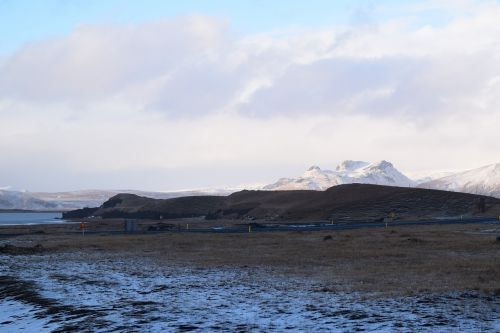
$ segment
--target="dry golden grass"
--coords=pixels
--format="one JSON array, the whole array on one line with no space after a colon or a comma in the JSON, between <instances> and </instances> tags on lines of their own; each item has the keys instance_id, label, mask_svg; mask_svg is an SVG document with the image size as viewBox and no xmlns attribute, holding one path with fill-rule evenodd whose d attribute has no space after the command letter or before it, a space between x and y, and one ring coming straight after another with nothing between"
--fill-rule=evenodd
<instances>
[{"instance_id":1,"label":"dry golden grass","mask_svg":"<svg viewBox=\"0 0 500 333\"><path fill-rule=\"evenodd\" d=\"M500 225L468 225L403 226L386 229L376 228L341 231L251 233L237 234L173 233L146 235L68 235L59 233L33 234L8 239L10 243L25 244L41 244L52 253L81 251L108 256L130 257L142 256L151 258L162 265L186 265L206 267L259 267L271 270L276 274L304 276L321 282L328 288L334 290L381 292L392 294L409 294L413 293L476 290L500 294L500 243L495 238L500 235ZM330 234L331 239L323 240Z\"/></svg>"}]
</instances>

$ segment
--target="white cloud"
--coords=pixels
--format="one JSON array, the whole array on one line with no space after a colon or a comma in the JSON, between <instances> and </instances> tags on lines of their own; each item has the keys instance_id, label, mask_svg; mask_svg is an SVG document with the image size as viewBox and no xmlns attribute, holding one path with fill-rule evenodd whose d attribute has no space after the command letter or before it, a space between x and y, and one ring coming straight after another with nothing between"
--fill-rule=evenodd
<instances>
[{"instance_id":1,"label":"white cloud","mask_svg":"<svg viewBox=\"0 0 500 333\"><path fill-rule=\"evenodd\" d=\"M175 170L193 175L202 170L224 169L214 182L224 183L224 173L236 168L260 170L278 168L294 170L314 163L329 167L343 159L390 160L405 170L466 168L500 161L497 151L500 99L499 90L500 6L489 2L474 9L469 6L465 15L454 14L455 19L441 27L413 27L411 17L352 28L310 29L285 31L241 37L234 35L227 23L201 16L195 16L128 26L80 26L68 36L27 45L0 63L0 182L26 188L41 186L42 182L21 183L22 176L36 168L49 179L56 179L64 168L66 177L85 174L125 175L128 170ZM258 172L236 182L265 181L288 174ZM159 182L157 188L187 187L180 181ZM153 184L160 173L142 175L146 184ZM82 178L82 183L59 180L72 186L88 187ZM450 5L443 1L440 9Z\"/></svg>"}]
</instances>

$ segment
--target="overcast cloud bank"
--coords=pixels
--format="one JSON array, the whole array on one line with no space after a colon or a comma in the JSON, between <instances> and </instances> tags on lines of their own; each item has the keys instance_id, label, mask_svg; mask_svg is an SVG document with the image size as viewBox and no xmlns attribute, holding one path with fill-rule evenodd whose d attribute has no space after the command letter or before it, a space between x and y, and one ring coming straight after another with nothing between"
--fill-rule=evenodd
<instances>
[{"instance_id":1,"label":"overcast cloud bank","mask_svg":"<svg viewBox=\"0 0 500 333\"><path fill-rule=\"evenodd\" d=\"M494 2L463 2L459 14L442 26L415 26L411 15L417 15L421 8L408 9L408 15L395 20L365 23L350 27L327 27L320 29L294 29L242 36L232 32L231 22L199 15L128 25L82 25L66 36L27 44L0 62L0 170L3 177L0 184L42 190L99 187L138 187L142 183L148 189L168 189L258 181L267 182L281 176L292 175L310 164L333 165L343 159L391 160L402 170L412 172L435 169L466 169L500 161L498 154L500 117L500 5ZM245 175L232 171L235 167L245 171Z\"/></svg>"}]
</instances>

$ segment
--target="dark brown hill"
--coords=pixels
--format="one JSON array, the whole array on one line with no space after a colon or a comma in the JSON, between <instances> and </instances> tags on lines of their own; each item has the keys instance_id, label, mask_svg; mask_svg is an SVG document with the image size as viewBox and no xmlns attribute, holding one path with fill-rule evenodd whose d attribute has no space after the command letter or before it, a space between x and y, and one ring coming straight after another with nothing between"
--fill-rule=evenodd
<instances>
[{"instance_id":1,"label":"dark brown hill","mask_svg":"<svg viewBox=\"0 0 500 333\"><path fill-rule=\"evenodd\" d=\"M216 216L223 216L229 218L240 218L244 217L295 220L324 219L347 220L376 220L386 217L391 213L395 213L397 218L408 219L417 219L454 216L489 215L496 215L500 209L500 200L495 198L469 194L434 190L425 190L414 188L396 187L362 184L347 184L332 187L324 191L244 191L235 193L229 196L223 209L217 212Z\"/></svg>"},{"instance_id":2,"label":"dark brown hill","mask_svg":"<svg viewBox=\"0 0 500 333\"><path fill-rule=\"evenodd\" d=\"M97 208L86 208L72 211L63 214L63 218L80 218L92 216L99 216L103 218L131 218L154 219L168 219L205 216L220 207L227 198L222 196L193 196L168 199L154 199L131 194L119 194L114 196Z\"/></svg>"},{"instance_id":3,"label":"dark brown hill","mask_svg":"<svg viewBox=\"0 0 500 333\"><path fill-rule=\"evenodd\" d=\"M458 216L485 216L497 216L500 212L500 199L478 195L434 190L361 184L349 184L336 186L323 191L240 191L226 197L214 196L186 197L162 200L146 198L128 194L117 195L92 212L74 211L64 217L83 217L69 215L78 213L106 217L132 217L157 219L161 217L166 218L205 216L209 219L255 219L280 220L366 220L370 221L382 219L392 213L399 219L419 219Z\"/></svg>"}]
</instances>

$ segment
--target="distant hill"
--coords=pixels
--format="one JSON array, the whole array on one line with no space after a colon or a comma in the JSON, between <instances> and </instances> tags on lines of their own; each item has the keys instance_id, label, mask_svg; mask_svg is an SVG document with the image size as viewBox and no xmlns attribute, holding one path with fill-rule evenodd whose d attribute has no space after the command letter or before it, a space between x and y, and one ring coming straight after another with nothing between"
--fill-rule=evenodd
<instances>
[{"instance_id":1,"label":"distant hill","mask_svg":"<svg viewBox=\"0 0 500 333\"><path fill-rule=\"evenodd\" d=\"M25 192L4 190L0 190L0 209L3 210L46 210L44 211L61 209L61 206L53 202L42 200ZM75 207L67 207L70 209Z\"/></svg>"},{"instance_id":2,"label":"distant hill","mask_svg":"<svg viewBox=\"0 0 500 333\"><path fill-rule=\"evenodd\" d=\"M53 210L71 210L89 207L95 207L99 206L112 197L118 194L123 193L134 194L145 197L159 199L164 199L187 196L208 195L206 194L221 195L226 195L236 191L231 189L203 190L188 190L165 192L159 192L131 190L85 190L61 192L35 192L4 190L0 189L0 209L5 210L9 209L42 211Z\"/></svg>"},{"instance_id":3,"label":"distant hill","mask_svg":"<svg viewBox=\"0 0 500 333\"><path fill-rule=\"evenodd\" d=\"M122 217L131 218L156 219L162 219L206 216L215 210L222 206L227 197L221 196L190 196L167 199L154 199L140 196L133 194L119 194L114 196L105 202L100 207L92 208L86 208L63 213L63 218L79 218L91 216L99 216L103 218L118 218Z\"/></svg>"},{"instance_id":4,"label":"distant hill","mask_svg":"<svg viewBox=\"0 0 500 333\"><path fill-rule=\"evenodd\" d=\"M205 216L209 219L263 219L279 221L284 220L327 220L332 219L340 221L359 220L371 221L383 219L393 212L398 219L418 219L489 215L494 216L500 213L500 199L470 194L413 188L362 184L347 184L333 187L325 191L296 190L292 191L240 191L224 197L218 196L204 196L167 199L153 199L127 194L121 194L113 197L98 208L87 210L78 210L64 214L66 218L72 218L89 216L146 218L150 219Z\"/></svg>"}]
</instances>

